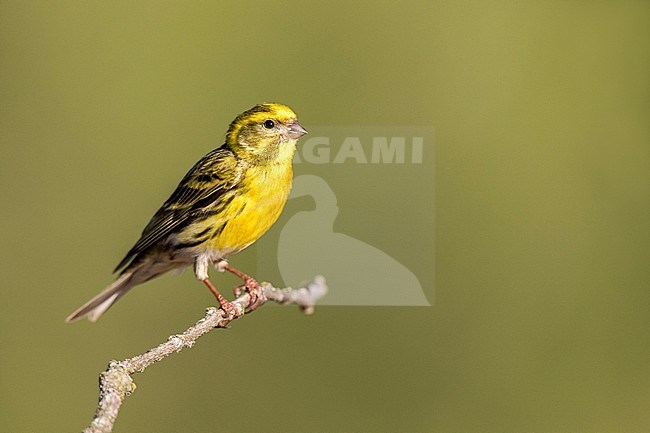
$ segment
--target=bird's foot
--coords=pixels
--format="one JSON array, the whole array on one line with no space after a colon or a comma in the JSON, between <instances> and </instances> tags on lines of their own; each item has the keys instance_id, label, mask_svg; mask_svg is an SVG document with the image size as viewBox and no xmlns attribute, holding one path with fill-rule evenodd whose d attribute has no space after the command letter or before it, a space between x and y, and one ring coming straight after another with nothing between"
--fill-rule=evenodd
<instances>
[{"instance_id":1,"label":"bird's foot","mask_svg":"<svg viewBox=\"0 0 650 433\"><path fill-rule=\"evenodd\" d=\"M229 319L233 319L239 316L240 315L239 310L235 304L226 300L226 299L222 297L224 302L222 303L219 299L220 307L225 313L227 318Z\"/></svg>"},{"instance_id":2,"label":"bird's foot","mask_svg":"<svg viewBox=\"0 0 650 433\"><path fill-rule=\"evenodd\" d=\"M220 308L225 312L228 319L233 319L242 314L239 310L236 305L229 301L214 287L210 281L206 277L203 281L213 294L216 298L220 305Z\"/></svg>"},{"instance_id":3,"label":"bird's foot","mask_svg":"<svg viewBox=\"0 0 650 433\"><path fill-rule=\"evenodd\" d=\"M245 283L241 285L234 288L234 292L235 296L239 297L244 291L249 293L250 298L250 302L248 308L251 311L263 304L266 300L264 293L259 284L255 279L251 277L246 275L243 279Z\"/></svg>"},{"instance_id":4,"label":"bird's foot","mask_svg":"<svg viewBox=\"0 0 650 433\"><path fill-rule=\"evenodd\" d=\"M266 301L266 299L259 283L252 277L230 266L228 263L223 264L223 268L242 279L244 284L239 286L234 289L235 296L239 297L244 290L250 294L250 302L248 308L249 311L254 310Z\"/></svg>"}]
</instances>

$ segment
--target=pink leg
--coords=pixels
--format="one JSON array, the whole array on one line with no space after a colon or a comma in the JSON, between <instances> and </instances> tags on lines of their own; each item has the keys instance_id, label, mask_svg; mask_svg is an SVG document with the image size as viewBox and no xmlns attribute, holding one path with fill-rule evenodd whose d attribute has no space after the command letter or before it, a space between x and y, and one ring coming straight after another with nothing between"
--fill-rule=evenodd
<instances>
[{"instance_id":1,"label":"pink leg","mask_svg":"<svg viewBox=\"0 0 650 433\"><path fill-rule=\"evenodd\" d=\"M224 297L220 293L212 284L207 278L202 281L210 290L219 302L221 308L225 311L228 316L234 317L236 314L236 310L235 306Z\"/></svg>"}]
</instances>

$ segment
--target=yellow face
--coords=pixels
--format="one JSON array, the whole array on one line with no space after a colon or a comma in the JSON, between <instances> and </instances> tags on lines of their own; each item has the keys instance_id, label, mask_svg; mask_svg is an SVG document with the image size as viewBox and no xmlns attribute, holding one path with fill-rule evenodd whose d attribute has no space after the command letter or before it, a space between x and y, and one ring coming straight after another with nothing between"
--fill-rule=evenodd
<instances>
[{"instance_id":1,"label":"yellow face","mask_svg":"<svg viewBox=\"0 0 650 433\"><path fill-rule=\"evenodd\" d=\"M226 142L239 157L250 160L271 162L280 159L284 160L292 158L297 140L307 132L298 122L295 113L285 105L273 103L263 103L254 107L237 116L230 126L226 138Z\"/></svg>"}]
</instances>

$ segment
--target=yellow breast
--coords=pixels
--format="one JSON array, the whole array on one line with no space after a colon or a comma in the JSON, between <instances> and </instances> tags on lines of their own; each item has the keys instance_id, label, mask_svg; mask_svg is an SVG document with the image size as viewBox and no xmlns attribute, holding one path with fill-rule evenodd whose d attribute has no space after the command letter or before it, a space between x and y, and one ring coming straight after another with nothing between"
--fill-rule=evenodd
<instances>
[{"instance_id":1,"label":"yellow breast","mask_svg":"<svg viewBox=\"0 0 650 433\"><path fill-rule=\"evenodd\" d=\"M288 163L249 167L246 171L241 186L232 192L232 199L223 214L219 216L219 221L209 219L200 223L201 227L194 227L192 231L200 232L210 226L214 226L215 234L199 247L203 250L208 249L217 252L224 258L245 248L260 238L272 225L278 218L284 207L291 189L292 179L291 161L289 159Z\"/></svg>"}]
</instances>

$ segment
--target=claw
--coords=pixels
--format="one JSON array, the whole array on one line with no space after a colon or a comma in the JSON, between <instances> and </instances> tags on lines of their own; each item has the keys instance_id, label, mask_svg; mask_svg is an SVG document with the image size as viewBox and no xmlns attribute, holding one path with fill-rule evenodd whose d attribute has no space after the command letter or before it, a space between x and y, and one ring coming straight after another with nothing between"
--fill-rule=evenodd
<instances>
[{"instance_id":1,"label":"claw","mask_svg":"<svg viewBox=\"0 0 650 433\"><path fill-rule=\"evenodd\" d=\"M252 278L250 278L245 280L245 283L233 289L234 295L237 297L241 296L244 292L248 292L250 296L250 300L248 310L251 311L255 309L261 305L265 300L263 291L262 291L258 282Z\"/></svg>"},{"instance_id":2,"label":"claw","mask_svg":"<svg viewBox=\"0 0 650 433\"><path fill-rule=\"evenodd\" d=\"M237 307L220 294L218 290L217 290L206 277L203 281L206 285L211 291L214 295L218 301L221 309L223 309L227 316L227 317L231 319L237 317L238 313Z\"/></svg>"},{"instance_id":3,"label":"claw","mask_svg":"<svg viewBox=\"0 0 650 433\"><path fill-rule=\"evenodd\" d=\"M244 285L239 285L241 286L237 286L233 289L233 293L236 298L242 295L245 291L246 289Z\"/></svg>"},{"instance_id":4,"label":"claw","mask_svg":"<svg viewBox=\"0 0 650 433\"><path fill-rule=\"evenodd\" d=\"M266 301L264 294L260 287L259 283L252 277L236 269L225 263L223 266L224 269L234 274L242 279L244 284L241 285L234 288L233 293L238 297L245 291L249 293L250 297L250 302L248 307L248 311L254 310Z\"/></svg>"},{"instance_id":5,"label":"claw","mask_svg":"<svg viewBox=\"0 0 650 433\"><path fill-rule=\"evenodd\" d=\"M226 314L228 318L235 318L237 315L237 310L236 305L230 302L224 302L226 303L220 305L221 309L223 309Z\"/></svg>"}]
</instances>

